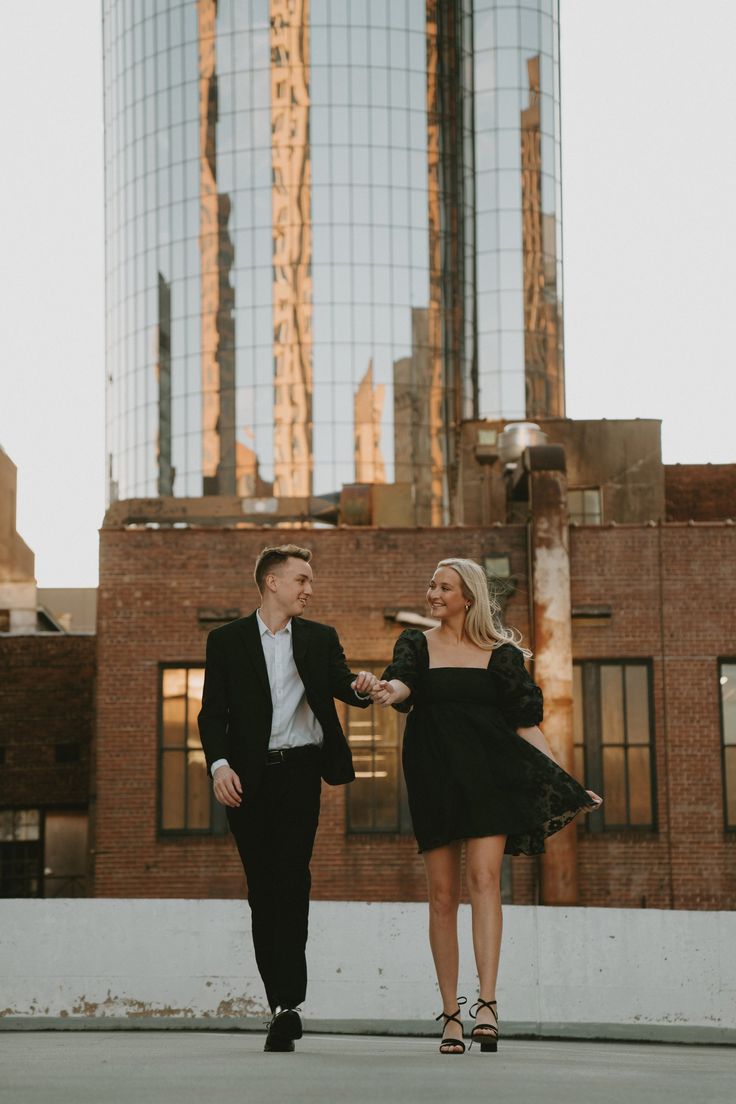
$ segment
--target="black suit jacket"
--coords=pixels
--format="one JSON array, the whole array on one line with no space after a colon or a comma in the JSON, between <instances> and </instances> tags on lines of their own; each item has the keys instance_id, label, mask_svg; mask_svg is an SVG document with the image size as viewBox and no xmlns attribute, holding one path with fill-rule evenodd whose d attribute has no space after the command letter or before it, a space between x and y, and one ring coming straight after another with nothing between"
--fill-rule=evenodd
<instances>
[{"instance_id":1,"label":"black suit jacket","mask_svg":"<svg viewBox=\"0 0 736 1104\"><path fill-rule=\"evenodd\" d=\"M209 772L213 761L224 757L239 776L245 790L257 787L264 770L271 729L272 703L267 670L255 611L250 615L213 630L208 636L202 706L198 719L200 736ZM336 630L330 626L294 617L292 621L292 641L295 664L305 687L307 701L324 732L321 772L326 782L333 785L351 782L355 778L351 753L335 709L334 697L354 706L366 708L371 702L360 702L349 685L355 677L348 667Z\"/></svg>"}]
</instances>

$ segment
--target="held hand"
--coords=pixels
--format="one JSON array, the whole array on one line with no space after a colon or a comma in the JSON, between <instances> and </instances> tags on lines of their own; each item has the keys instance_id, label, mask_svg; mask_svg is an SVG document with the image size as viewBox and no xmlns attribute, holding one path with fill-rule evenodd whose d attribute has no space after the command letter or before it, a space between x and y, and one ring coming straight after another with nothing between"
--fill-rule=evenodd
<instances>
[{"instance_id":1,"label":"held hand","mask_svg":"<svg viewBox=\"0 0 736 1104\"><path fill-rule=\"evenodd\" d=\"M592 790L586 790L586 792L591 798L591 806L586 807L586 811L592 812L597 810L603 804L603 798L598 795Z\"/></svg>"},{"instance_id":2,"label":"held hand","mask_svg":"<svg viewBox=\"0 0 736 1104\"><path fill-rule=\"evenodd\" d=\"M370 672L364 671L360 671L357 677L351 684L351 689L358 694L364 696L371 695L375 687L378 683L376 676Z\"/></svg>"},{"instance_id":3,"label":"held hand","mask_svg":"<svg viewBox=\"0 0 736 1104\"><path fill-rule=\"evenodd\" d=\"M392 685L390 681L383 680L377 681L371 695L375 703L385 707L390 706L393 702L397 700L398 695L396 690Z\"/></svg>"},{"instance_id":4,"label":"held hand","mask_svg":"<svg viewBox=\"0 0 736 1104\"><path fill-rule=\"evenodd\" d=\"M228 766L222 765L215 770L213 780L213 786L215 797L220 804L229 807L236 808L241 805L242 795L242 786L238 775Z\"/></svg>"}]
</instances>

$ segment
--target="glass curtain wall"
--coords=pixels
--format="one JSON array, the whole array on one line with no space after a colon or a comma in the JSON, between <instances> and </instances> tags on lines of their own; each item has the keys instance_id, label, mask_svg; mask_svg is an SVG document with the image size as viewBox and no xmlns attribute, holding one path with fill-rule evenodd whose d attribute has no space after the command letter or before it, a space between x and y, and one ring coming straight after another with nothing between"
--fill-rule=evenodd
<instances>
[{"instance_id":1,"label":"glass curtain wall","mask_svg":"<svg viewBox=\"0 0 736 1104\"><path fill-rule=\"evenodd\" d=\"M473 11L477 264L478 410L481 417L509 419L565 415L562 315L562 254L559 41L559 0L474 0Z\"/></svg>"},{"instance_id":2,"label":"glass curtain wall","mask_svg":"<svg viewBox=\"0 0 736 1104\"><path fill-rule=\"evenodd\" d=\"M350 482L413 485L416 523L439 524L448 519L457 423L475 413L472 5L469 0L172 0L104 0L106 139L107 333L109 498L219 494L286 500L333 494Z\"/></svg>"},{"instance_id":3,"label":"glass curtain wall","mask_svg":"<svg viewBox=\"0 0 736 1104\"><path fill-rule=\"evenodd\" d=\"M456 426L464 417L514 418L564 414L562 306L558 0L168 0L104 0L107 256L107 329L109 497L221 494L284 500L336 494L347 483L412 486L416 523L446 522L453 488Z\"/></svg>"}]
</instances>

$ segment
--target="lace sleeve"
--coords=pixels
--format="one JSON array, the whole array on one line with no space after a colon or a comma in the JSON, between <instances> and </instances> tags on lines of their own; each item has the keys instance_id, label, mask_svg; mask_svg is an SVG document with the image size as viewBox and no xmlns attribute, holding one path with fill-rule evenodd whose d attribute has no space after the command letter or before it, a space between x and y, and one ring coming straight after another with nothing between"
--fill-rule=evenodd
<instances>
[{"instance_id":1,"label":"lace sleeve","mask_svg":"<svg viewBox=\"0 0 736 1104\"><path fill-rule=\"evenodd\" d=\"M396 679L408 686L411 692L408 698L393 707L401 712L409 712L412 707L419 669L421 647L423 634L420 629L405 629L395 643L392 661L382 674L382 679L387 680Z\"/></svg>"},{"instance_id":2,"label":"lace sleeve","mask_svg":"<svg viewBox=\"0 0 736 1104\"><path fill-rule=\"evenodd\" d=\"M540 724L543 718L543 698L541 690L532 680L525 667L523 654L520 649L511 644L505 644L498 649L491 663L491 669L501 683L503 694L501 708L506 718L514 728L530 727Z\"/></svg>"}]
</instances>

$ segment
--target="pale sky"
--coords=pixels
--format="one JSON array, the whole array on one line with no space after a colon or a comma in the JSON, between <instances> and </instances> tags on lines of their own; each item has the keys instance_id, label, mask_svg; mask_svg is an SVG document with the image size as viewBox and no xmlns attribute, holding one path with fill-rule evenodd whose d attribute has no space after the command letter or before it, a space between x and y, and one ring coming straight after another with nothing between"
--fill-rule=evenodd
<instances>
[{"instance_id":1,"label":"pale sky","mask_svg":"<svg viewBox=\"0 0 736 1104\"><path fill-rule=\"evenodd\" d=\"M731 329L736 307L736 137L734 132L736 4L722 0L561 0L563 183L567 413L574 418L662 418L665 463L735 463L736 370ZM97 584L97 533L104 511L104 288L101 0L26 0L4 7L0 54L0 150L0 241L2 245L0 312L0 443L18 466L18 530L36 554L36 575L40 586L91 586Z\"/></svg>"}]
</instances>

